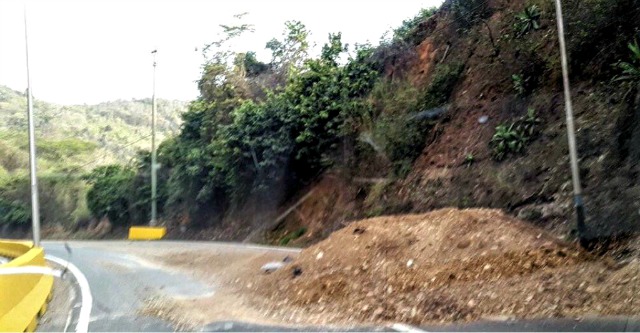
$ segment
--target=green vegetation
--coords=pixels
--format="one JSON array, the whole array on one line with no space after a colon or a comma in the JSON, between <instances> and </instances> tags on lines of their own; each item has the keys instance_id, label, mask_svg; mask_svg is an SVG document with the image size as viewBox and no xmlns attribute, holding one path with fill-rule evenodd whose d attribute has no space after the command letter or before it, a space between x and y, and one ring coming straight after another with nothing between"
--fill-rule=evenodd
<instances>
[{"instance_id":1,"label":"green vegetation","mask_svg":"<svg viewBox=\"0 0 640 333\"><path fill-rule=\"evenodd\" d=\"M55 160L67 157L71 157L83 154L90 154L95 151L98 145L96 143L90 142L75 138L67 138L67 139L48 141L36 142L37 152L46 158L51 160ZM28 145L23 145L22 149L28 149Z\"/></svg>"},{"instance_id":2,"label":"green vegetation","mask_svg":"<svg viewBox=\"0 0 640 333\"><path fill-rule=\"evenodd\" d=\"M307 40L309 32L302 22L298 21L287 21L285 24L285 30L283 33L283 39L282 41L275 38L266 43L266 48L272 52L272 59L271 64L277 67L284 67L291 66L295 68L299 68L303 66L303 62L308 57L309 43Z\"/></svg>"},{"instance_id":3,"label":"green vegetation","mask_svg":"<svg viewBox=\"0 0 640 333\"><path fill-rule=\"evenodd\" d=\"M305 227L300 227L300 228L294 231L289 233L282 238L279 243L281 246L285 246L289 244L290 242L299 238L307 232L307 228Z\"/></svg>"},{"instance_id":4,"label":"green vegetation","mask_svg":"<svg viewBox=\"0 0 640 333\"><path fill-rule=\"evenodd\" d=\"M526 81L521 74L513 74L511 77L514 89L516 92L518 96L523 96L527 93L526 86Z\"/></svg>"},{"instance_id":5,"label":"green vegetation","mask_svg":"<svg viewBox=\"0 0 640 333\"><path fill-rule=\"evenodd\" d=\"M524 148L526 141L522 134L518 132L514 129L514 123L509 126L503 125L498 125L496 128L496 132L492 138L491 142L493 156L498 161L502 160L510 153L516 154L521 153Z\"/></svg>"},{"instance_id":6,"label":"green vegetation","mask_svg":"<svg viewBox=\"0 0 640 333\"><path fill-rule=\"evenodd\" d=\"M640 47L637 41L634 41L634 43L629 43L628 47L631 53L631 58L630 62L626 62L622 61L617 63L616 65L622 72L622 74L616 77L616 80L623 81L640 81Z\"/></svg>"},{"instance_id":7,"label":"green vegetation","mask_svg":"<svg viewBox=\"0 0 640 333\"><path fill-rule=\"evenodd\" d=\"M133 100L129 101L117 101L92 105L63 106L37 101L34 106L38 115L36 126L41 212L43 225L56 223L71 227L78 221L89 219L90 215L86 200L88 185L82 176L86 170L113 161L125 161L134 157L137 150L149 147L150 119L150 100ZM31 217L28 169L28 140L26 130L26 100L25 95L0 85L0 224L28 224ZM158 130L160 139L179 129L180 120L179 115L185 106L183 102L159 100Z\"/></svg>"},{"instance_id":8,"label":"green vegetation","mask_svg":"<svg viewBox=\"0 0 640 333\"><path fill-rule=\"evenodd\" d=\"M57 141L68 146L75 145L68 139L81 140L95 145L95 151L90 155L95 158L96 154L107 162L131 158L138 149L148 149L151 120L151 104L149 99L142 100L121 100L91 105L58 105L36 100L34 107L38 115L36 125L36 135L39 145L47 146L49 141ZM0 85L0 141L6 142L8 136L19 140L17 147L23 148L27 146L26 134L27 122L25 114L26 106L26 97L21 93ZM184 102L159 99L157 125L158 135L161 139L179 130L181 114L187 106ZM8 143L15 144L15 140Z\"/></svg>"},{"instance_id":9,"label":"green vegetation","mask_svg":"<svg viewBox=\"0 0 640 333\"><path fill-rule=\"evenodd\" d=\"M361 140L365 141L370 140L377 144L389 161L393 164L395 176L403 179L408 173L414 160L418 157L424 147L426 136L434 124L433 119L446 110L446 105L453 91L463 72L463 66L458 64L440 65L435 69L431 83L422 92L410 85L381 81L373 89L371 95L371 106L373 114L361 120L363 124L361 134Z\"/></svg>"},{"instance_id":10,"label":"green vegetation","mask_svg":"<svg viewBox=\"0 0 640 333\"><path fill-rule=\"evenodd\" d=\"M523 102L524 96L542 110L552 109L533 93L555 91L558 81L559 59L555 45L555 25L548 22L554 7L549 1L532 0L524 6L505 3L498 6L484 0L447 0L441 9L427 9L406 20L377 45L345 46L339 33L329 35L319 55L311 55L310 32L300 21L286 21L283 33L265 44L271 55L270 60L258 59L255 50L236 51L236 38L254 30L239 14L234 24L221 26L225 34L204 47L202 73L197 85L201 94L182 111L182 103L161 101L160 107L159 186L159 218L207 228L249 206L254 211L273 209L296 195L329 169L351 177L361 170L364 177L389 178L391 186L374 187L363 210L352 214L377 214L414 209L400 200L413 200L413 194L393 188L412 171L427 142L444 136L456 149L455 158L463 158L462 167L485 167L456 140L456 130L464 131L475 122L460 119L481 112L495 120L503 117L498 109L512 102L512 91L504 94L505 83L522 98L513 99L513 106ZM148 221L150 161L148 148L149 104L145 101L116 101L93 106L59 106L38 102L36 106L41 110L38 127L42 187L56 194L48 198L47 222L108 217L116 226ZM637 43L629 45L632 57L628 59L627 45L637 34L638 0L567 0L567 33L572 71L579 83L594 82L600 77L609 82L616 73L620 80L635 81L640 77L640 49ZM0 88L0 127L0 223L24 224L29 219L27 163L23 94ZM523 153L538 134L541 121L531 108L526 116L499 125L488 146L497 161ZM454 201L466 205L476 201L471 195L461 193ZM433 198L417 208L443 204L442 198ZM387 198L390 191L403 192L404 199ZM428 156L417 164L446 162ZM285 244L299 235L295 231L282 239ZM437 193L430 188L423 197ZM451 101L454 95L461 96L461 101ZM432 186L443 192L441 183ZM473 153L485 156L473 146Z\"/></svg>"},{"instance_id":11,"label":"green vegetation","mask_svg":"<svg viewBox=\"0 0 640 333\"><path fill-rule=\"evenodd\" d=\"M521 12L516 15L516 22L514 25L515 33L517 37L521 37L525 35L531 31L540 29L540 23L541 11L537 5L530 5Z\"/></svg>"},{"instance_id":12,"label":"green vegetation","mask_svg":"<svg viewBox=\"0 0 640 333\"><path fill-rule=\"evenodd\" d=\"M266 46L272 53L271 63L266 64L255 59L255 52L235 53L230 51L228 44L235 38L252 29L249 25L224 26L227 35L207 47L203 75L199 83L201 95L183 116L183 124L178 135L163 142L159 149L160 176L167 180L160 183L160 191L167 194L163 204L167 217L188 215L191 222L197 225L209 225L229 210L239 207L251 200L270 206L277 205L328 168L348 162L343 159L346 143L354 141L364 131L373 132L374 139L382 142L383 150L393 163L396 175L404 176L424 146L426 134L432 125L430 120L417 117L433 108L444 108L463 70L460 64L443 64L437 67L431 83L424 90L417 92L406 87L396 87L379 77L389 56L380 53L381 49L408 42L420 23L436 11L432 9L423 11L394 31L393 39L376 48L367 45L355 47L344 63L339 60L347 54L348 48L342 43L340 34L330 34L318 58L308 58L307 28L298 21L287 22L281 38L269 41ZM94 216L109 215L109 207L119 207L116 211L132 211L123 208L137 205L148 197L147 193L119 192L114 188L128 188L123 179L133 179L129 170L113 167L112 173L99 172L93 175L89 206ZM404 92L397 104L388 102L387 97ZM122 214L110 217L124 222L132 218ZM145 169L138 169L137 176Z\"/></svg>"},{"instance_id":13,"label":"green vegetation","mask_svg":"<svg viewBox=\"0 0 640 333\"><path fill-rule=\"evenodd\" d=\"M87 194L87 199L88 207L94 215L99 217L106 216L113 224L125 224L129 222L130 206L130 200L132 189L132 180L136 173L130 168L114 165L109 166L105 166L94 169L86 178L91 187Z\"/></svg>"},{"instance_id":14,"label":"green vegetation","mask_svg":"<svg viewBox=\"0 0 640 333\"><path fill-rule=\"evenodd\" d=\"M425 138L426 134L431 127L428 121L411 119L404 117L396 117L384 115L377 121L375 131L383 145L387 156L394 166L395 175L400 178L404 178L410 170L412 163L422 150L424 146Z\"/></svg>"},{"instance_id":15,"label":"green vegetation","mask_svg":"<svg viewBox=\"0 0 640 333\"><path fill-rule=\"evenodd\" d=\"M453 91L463 72L464 66L456 63L451 65L445 64L437 66L433 76L432 82L430 84L427 88L422 101L422 109L428 109L441 106L449 101L449 99Z\"/></svg>"},{"instance_id":16,"label":"green vegetation","mask_svg":"<svg viewBox=\"0 0 640 333\"><path fill-rule=\"evenodd\" d=\"M31 213L25 205L21 202L16 200L10 202L4 199L0 198L0 224L13 224L18 225L27 223L31 216Z\"/></svg>"},{"instance_id":17,"label":"green vegetation","mask_svg":"<svg viewBox=\"0 0 640 333\"><path fill-rule=\"evenodd\" d=\"M73 138L68 139L47 141L42 140L38 141L39 156L38 160L41 213L43 223L51 223L55 222L67 225L88 217L85 200L86 185L80 178L80 164L89 162L96 148L96 144ZM0 224L20 224L27 223L31 216L30 203L30 183L28 173L28 150L26 136L22 133L9 134L5 132L0 135L0 192L0 199L3 203L0 212Z\"/></svg>"},{"instance_id":18,"label":"green vegetation","mask_svg":"<svg viewBox=\"0 0 640 333\"><path fill-rule=\"evenodd\" d=\"M307 46L305 28L298 23L288 22L283 41L269 41L268 46L274 53L274 62L268 65L269 72L264 74L278 78L284 69L289 77L285 85L263 86L257 77L242 69L243 62L231 63L225 60L238 55L226 53L227 37L216 44L218 49L207 62L200 84L201 97L192 103L183 117L184 124L179 135L162 143L159 149L159 161L165 168L160 173L168 178L161 190L171 194L167 197L167 210L179 213L188 212L195 223L202 223L199 217L211 218L211 210L218 213L231 205L240 205L250 197L259 198L269 201L282 199L283 189L305 183L333 163L331 153L351 130L345 126L345 120L359 112L362 102L358 100L370 90L378 75L367 60L371 50L366 48L358 49L355 56L344 66L338 65L338 58L347 48L342 44L340 34L331 35L319 58L300 61L299 57ZM89 206L95 216L108 213L107 207L115 200L122 206L124 201L106 185L102 191L100 177L107 177L106 184L118 183L123 176L97 173L92 187L93 195L89 202L103 203ZM127 199L130 204L141 201L142 197ZM127 216L114 216L125 221Z\"/></svg>"},{"instance_id":19,"label":"green vegetation","mask_svg":"<svg viewBox=\"0 0 640 333\"><path fill-rule=\"evenodd\" d=\"M475 161L475 157L472 153L468 153L467 155L466 153L464 160L464 164L468 167L472 166Z\"/></svg>"},{"instance_id":20,"label":"green vegetation","mask_svg":"<svg viewBox=\"0 0 640 333\"><path fill-rule=\"evenodd\" d=\"M492 149L492 155L496 161L502 161L510 154L521 154L529 143L533 140L538 133L539 127L541 120L537 117L534 109L529 108L526 116L520 118L510 125L508 126L503 124L496 127L496 131L491 140L490 145Z\"/></svg>"},{"instance_id":21,"label":"green vegetation","mask_svg":"<svg viewBox=\"0 0 640 333\"><path fill-rule=\"evenodd\" d=\"M418 29L421 23L422 23L432 16L437 12L437 8L426 8L428 9L423 9L414 17L409 19L403 20L401 26L393 30L393 40L407 43L411 45L417 45L423 41L425 36L425 32Z\"/></svg>"},{"instance_id":22,"label":"green vegetation","mask_svg":"<svg viewBox=\"0 0 640 333\"><path fill-rule=\"evenodd\" d=\"M41 212L41 217L43 224L58 223L64 226L72 226L78 221L90 218L86 203L87 184L74 175L56 174L48 173L39 177L39 181ZM30 223L31 214L30 203L30 181L26 173L12 175L0 181L0 224L12 224L16 225Z\"/></svg>"}]
</instances>

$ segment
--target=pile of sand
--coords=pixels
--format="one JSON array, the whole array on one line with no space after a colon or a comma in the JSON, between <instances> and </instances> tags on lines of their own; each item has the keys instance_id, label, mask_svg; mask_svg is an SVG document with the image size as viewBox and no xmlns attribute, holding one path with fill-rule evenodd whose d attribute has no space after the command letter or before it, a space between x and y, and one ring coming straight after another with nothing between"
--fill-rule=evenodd
<instances>
[{"instance_id":1,"label":"pile of sand","mask_svg":"<svg viewBox=\"0 0 640 333\"><path fill-rule=\"evenodd\" d=\"M304 250L296 260L285 268L270 275L259 275L249 286L272 317L278 317L286 321L299 322L301 318L323 318L321 323L375 323L395 321L415 324L501 318L570 317L586 315L638 314L640 305L634 303L638 264L621 265L585 254L571 244L564 243L525 223L508 216L498 210L480 209L442 209L425 214L374 218L353 223L321 242Z\"/></svg>"}]
</instances>

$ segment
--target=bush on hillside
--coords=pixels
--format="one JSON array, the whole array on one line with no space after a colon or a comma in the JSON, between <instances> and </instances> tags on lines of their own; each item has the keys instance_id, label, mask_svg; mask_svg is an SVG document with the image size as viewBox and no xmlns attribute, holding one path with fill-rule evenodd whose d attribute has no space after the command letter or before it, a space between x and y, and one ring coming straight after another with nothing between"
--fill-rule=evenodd
<instances>
[{"instance_id":1,"label":"bush on hillside","mask_svg":"<svg viewBox=\"0 0 640 333\"><path fill-rule=\"evenodd\" d=\"M222 64L216 66L216 76L206 70L200 85L203 90L199 100L191 104L190 110L183 115L184 121L180 136L161 144L158 157L168 173L167 204L174 211L187 211L193 216L202 216L204 211L223 210L230 204L239 205L250 197L276 203L298 186L305 183L333 163L335 152L346 136L352 135L354 128L350 119L358 116L363 106L362 99L371 89L379 74L376 63L370 61L372 50L360 47L346 65L340 65L338 59L347 49L342 43L340 34L331 35L319 58L306 60L302 69L293 73L285 87L267 93L264 99L254 99L240 91L242 85L234 84L224 73L237 71L234 67L226 68ZM225 77L221 81L215 77Z\"/></svg>"},{"instance_id":2,"label":"bush on hillside","mask_svg":"<svg viewBox=\"0 0 640 333\"><path fill-rule=\"evenodd\" d=\"M91 184L91 188L87 193L87 201L88 207L92 214L97 218L108 217L111 223L115 225L127 225L129 222L130 213L129 209L133 179L136 173L128 167L117 165L109 165L94 169L90 174L86 176L86 180Z\"/></svg>"},{"instance_id":3,"label":"bush on hillside","mask_svg":"<svg viewBox=\"0 0 640 333\"><path fill-rule=\"evenodd\" d=\"M526 116L520 118L508 126L504 124L498 125L490 143L493 158L497 161L501 161L510 155L517 155L523 153L527 145L539 134L541 119L537 117L535 109L529 108Z\"/></svg>"},{"instance_id":4,"label":"bush on hillside","mask_svg":"<svg viewBox=\"0 0 640 333\"><path fill-rule=\"evenodd\" d=\"M531 31L540 29L540 21L541 13L540 9L537 5L533 4L533 5L528 6L521 12L516 15L516 23L514 24L515 34L517 37L521 37Z\"/></svg>"},{"instance_id":5,"label":"bush on hillside","mask_svg":"<svg viewBox=\"0 0 640 333\"><path fill-rule=\"evenodd\" d=\"M616 76L616 80L621 81L640 81L640 46L636 40L634 43L629 43L628 47L630 51L630 61L619 61L615 66L620 69L621 73L620 75Z\"/></svg>"},{"instance_id":6,"label":"bush on hillside","mask_svg":"<svg viewBox=\"0 0 640 333\"><path fill-rule=\"evenodd\" d=\"M463 73L464 67L462 64L442 64L437 66L433 74L433 77L422 98L420 108L423 110L442 106L448 102L456 85L459 81Z\"/></svg>"},{"instance_id":7,"label":"bush on hillside","mask_svg":"<svg viewBox=\"0 0 640 333\"><path fill-rule=\"evenodd\" d=\"M31 212L28 207L21 202L16 200L12 201L7 200L0 197L0 225L6 224L15 225L19 225L26 224L30 221L31 217Z\"/></svg>"},{"instance_id":8,"label":"bush on hillside","mask_svg":"<svg viewBox=\"0 0 640 333\"><path fill-rule=\"evenodd\" d=\"M386 155L392 163L394 168L394 174L400 178L404 178L408 173L414 160L422 152L425 143L426 135L431 128L429 122L422 120L412 119L405 115L398 116L382 116L376 123L375 133L382 143Z\"/></svg>"},{"instance_id":9,"label":"bush on hillside","mask_svg":"<svg viewBox=\"0 0 640 333\"><path fill-rule=\"evenodd\" d=\"M70 175L62 173L46 173L39 176L39 188L40 216L42 225L54 223L61 224L67 226L72 226L79 220L87 218L89 214L85 200L87 188L85 182L74 175ZM30 219L30 201L31 203L30 180L28 174L19 173L21 174L13 174L3 179L0 179L0 199L4 201L5 212L10 211L16 213L20 211L21 207L25 207L27 214L26 220ZM9 214L13 216L25 216L22 214ZM7 208L11 206L16 209Z\"/></svg>"},{"instance_id":10,"label":"bush on hillside","mask_svg":"<svg viewBox=\"0 0 640 333\"><path fill-rule=\"evenodd\" d=\"M363 140L374 146L374 149L382 149L389 160L393 165L395 175L402 178L408 173L414 160L418 157L424 148L427 134L432 127L435 119L447 110L447 104L456 85L459 81L464 67L459 64L438 65L432 76L431 82L422 92L409 84L398 84L388 81L382 81L378 83L371 93L374 111L369 121L372 125L365 125L362 130L372 132L371 138L367 137Z\"/></svg>"},{"instance_id":11,"label":"bush on hillside","mask_svg":"<svg viewBox=\"0 0 640 333\"><path fill-rule=\"evenodd\" d=\"M403 42L407 43L414 46L419 44L426 38L425 31L419 31L418 28L420 25L422 23L432 16L437 12L437 8L433 7L431 8L421 9L417 15L409 19L403 20L401 26L393 30L393 37L392 41Z\"/></svg>"},{"instance_id":12,"label":"bush on hillside","mask_svg":"<svg viewBox=\"0 0 640 333\"><path fill-rule=\"evenodd\" d=\"M58 140L38 141L36 144L38 153L49 159L54 160L74 156L74 155L91 153L97 148L97 144L76 138L67 138L69 139Z\"/></svg>"}]
</instances>

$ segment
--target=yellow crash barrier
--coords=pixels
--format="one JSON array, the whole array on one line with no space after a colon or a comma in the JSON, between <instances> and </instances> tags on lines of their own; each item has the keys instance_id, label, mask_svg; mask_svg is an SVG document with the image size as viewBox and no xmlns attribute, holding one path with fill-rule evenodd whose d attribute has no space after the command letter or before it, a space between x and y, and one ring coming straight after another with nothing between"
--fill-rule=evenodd
<instances>
[{"instance_id":1,"label":"yellow crash barrier","mask_svg":"<svg viewBox=\"0 0 640 333\"><path fill-rule=\"evenodd\" d=\"M43 314L50 296L53 283L53 277L48 275L26 274L22 275L0 275L0 331L7 332L31 332L35 330L39 316ZM0 266L0 271L4 268L28 266L46 266L43 247L33 247L31 242L17 242L0 240L0 255L14 259Z\"/></svg>"},{"instance_id":2,"label":"yellow crash barrier","mask_svg":"<svg viewBox=\"0 0 640 333\"><path fill-rule=\"evenodd\" d=\"M166 234L166 227L154 227L136 226L130 228L128 238L131 240L155 240L163 238Z\"/></svg>"}]
</instances>

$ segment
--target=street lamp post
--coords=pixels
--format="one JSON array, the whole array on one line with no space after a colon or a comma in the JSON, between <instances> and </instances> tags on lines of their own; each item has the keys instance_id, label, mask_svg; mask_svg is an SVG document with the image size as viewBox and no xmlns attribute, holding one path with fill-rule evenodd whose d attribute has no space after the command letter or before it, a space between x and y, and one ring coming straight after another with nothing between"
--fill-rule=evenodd
<instances>
[{"instance_id":1,"label":"street lamp post","mask_svg":"<svg viewBox=\"0 0 640 333\"><path fill-rule=\"evenodd\" d=\"M573 187L574 199L574 203L576 211L577 225L577 231L582 244L586 239L585 209L583 199L577 157L574 119L570 91L570 87L568 69L568 64L564 31L564 24L562 10L561 0L556 0L556 12L561 58L566 114L568 143L569 147L570 159Z\"/></svg>"},{"instance_id":2,"label":"street lamp post","mask_svg":"<svg viewBox=\"0 0 640 333\"><path fill-rule=\"evenodd\" d=\"M35 141L35 132L33 104L32 90L30 84L29 57L27 23L27 16L26 3L24 9L25 54L26 58L27 90L28 127L29 147L30 180L31 190L32 225L32 229L34 246L40 246L40 226L39 203L37 173L36 148Z\"/></svg>"},{"instance_id":3,"label":"street lamp post","mask_svg":"<svg viewBox=\"0 0 640 333\"><path fill-rule=\"evenodd\" d=\"M151 163L151 219L149 224L153 227L157 225L157 158L155 137L156 127L156 60L156 56L157 50L153 50L151 53L153 54L153 83L152 106L152 140Z\"/></svg>"}]
</instances>

